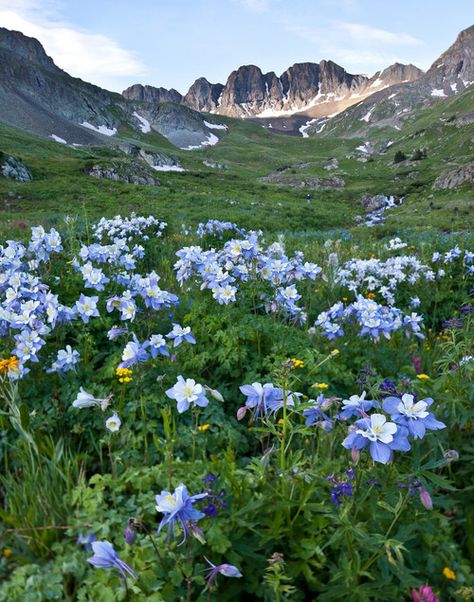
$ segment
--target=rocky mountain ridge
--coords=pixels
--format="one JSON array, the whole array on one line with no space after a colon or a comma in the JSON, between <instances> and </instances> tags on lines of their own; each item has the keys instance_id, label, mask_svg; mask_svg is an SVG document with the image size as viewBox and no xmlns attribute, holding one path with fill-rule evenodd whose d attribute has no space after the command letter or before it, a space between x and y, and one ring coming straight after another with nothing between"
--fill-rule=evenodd
<instances>
[{"instance_id":1,"label":"rocky mountain ridge","mask_svg":"<svg viewBox=\"0 0 474 602\"><path fill-rule=\"evenodd\" d=\"M212 84L203 77L196 80L184 96L179 95L176 91L137 84L126 89L123 93L124 97L133 100L154 100L173 93L174 101L196 110L234 117L249 118L271 118L297 114L312 116L325 116L342 110L379 90L399 83L417 80L424 73L413 65L404 65L397 63L375 74L370 78L364 75L353 75L332 61L323 60L319 63L304 62L294 64L278 77L274 72L264 73L255 65L241 66L230 74L225 84Z\"/></svg>"}]
</instances>

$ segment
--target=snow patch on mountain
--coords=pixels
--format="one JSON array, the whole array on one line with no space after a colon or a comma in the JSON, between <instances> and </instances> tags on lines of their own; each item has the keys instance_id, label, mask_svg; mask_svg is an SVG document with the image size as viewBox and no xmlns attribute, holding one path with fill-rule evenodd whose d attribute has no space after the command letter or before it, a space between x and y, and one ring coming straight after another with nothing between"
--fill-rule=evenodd
<instances>
[{"instance_id":1,"label":"snow patch on mountain","mask_svg":"<svg viewBox=\"0 0 474 602\"><path fill-rule=\"evenodd\" d=\"M309 137L309 133L308 135L307 131L312 124L318 121L317 119L312 119L308 121L303 125L299 128L299 131L304 139Z\"/></svg>"},{"instance_id":2,"label":"snow patch on mountain","mask_svg":"<svg viewBox=\"0 0 474 602\"><path fill-rule=\"evenodd\" d=\"M184 168L179 165L170 165L172 164L166 165L167 164L163 165L155 165L151 166L154 170L158 171L167 172L184 172L185 170Z\"/></svg>"},{"instance_id":3,"label":"snow patch on mountain","mask_svg":"<svg viewBox=\"0 0 474 602\"><path fill-rule=\"evenodd\" d=\"M105 125L97 126L95 126L87 122L82 122L80 125L87 128L95 131L99 133L110 137L114 135L118 132L116 128L110 128Z\"/></svg>"},{"instance_id":4,"label":"snow patch on mountain","mask_svg":"<svg viewBox=\"0 0 474 602\"><path fill-rule=\"evenodd\" d=\"M206 127L210 129L223 130L227 130L228 128L228 126L223 124L216 124L208 122L204 120L203 122Z\"/></svg>"},{"instance_id":5,"label":"snow patch on mountain","mask_svg":"<svg viewBox=\"0 0 474 602\"><path fill-rule=\"evenodd\" d=\"M183 150L193 150L200 149L206 146L212 146L218 143L220 139L215 135L211 133L210 133L207 138L207 139L203 141L200 145L191 145L186 147L182 147Z\"/></svg>"},{"instance_id":6,"label":"snow patch on mountain","mask_svg":"<svg viewBox=\"0 0 474 602\"><path fill-rule=\"evenodd\" d=\"M369 109L369 110L360 120L368 123L374 110L375 110L375 106L374 106Z\"/></svg>"},{"instance_id":7,"label":"snow patch on mountain","mask_svg":"<svg viewBox=\"0 0 474 602\"><path fill-rule=\"evenodd\" d=\"M67 144L67 141L60 137L54 134L51 134L49 137L53 139L55 141L62 144Z\"/></svg>"},{"instance_id":8,"label":"snow patch on mountain","mask_svg":"<svg viewBox=\"0 0 474 602\"><path fill-rule=\"evenodd\" d=\"M151 130L151 126L148 120L141 116L136 112L132 114L139 120L140 124L140 128L143 134L144 133L149 133Z\"/></svg>"}]
</instances>

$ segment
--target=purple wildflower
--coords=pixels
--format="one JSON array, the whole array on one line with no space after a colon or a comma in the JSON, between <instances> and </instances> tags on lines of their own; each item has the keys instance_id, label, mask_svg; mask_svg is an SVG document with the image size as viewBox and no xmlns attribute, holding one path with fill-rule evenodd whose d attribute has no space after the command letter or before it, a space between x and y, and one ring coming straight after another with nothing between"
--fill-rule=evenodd
<instances>
[{"instance_id":1,"label":"purple wildflower","mask_svg":"<svg viewBox=\"0 0 474 602\"><path fill-rule=\"evenodd\" d=\"M134 578L138 577L135 573L124 561L120 560L118 553L114 549L113 545L107 541L96 541L91 544L94 555L86 560L96 568L116 568L120 573L126 582L127 573Z\"/></svg>"}]
</instances>

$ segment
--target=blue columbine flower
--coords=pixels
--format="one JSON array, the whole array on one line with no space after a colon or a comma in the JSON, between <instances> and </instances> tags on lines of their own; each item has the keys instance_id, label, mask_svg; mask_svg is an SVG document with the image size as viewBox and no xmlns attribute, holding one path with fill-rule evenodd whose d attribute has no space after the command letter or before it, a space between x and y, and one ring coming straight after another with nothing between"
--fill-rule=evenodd
<instances>
[{"instance_id":1,"label":"blue columbine flower","mask_svg":"<svg viewBox=\"0 0 474 602\"><path fill-rule=\"evenodd\" d=\"M149 346L149 341L145 341L142 345L138 340L135 334L133 334L133 340L128 343L124 349L122 355L122 361L118 367L121 368L128 368L131 366L141 362L145 362L149 357L148 353L145 348Z\"/></svg>"},{"instance_id":2,"label":"blue columbine flower","mask_svg":"<svg viewBox=\"0 0 474 602\"><path fill-rule=\"evenodd\" d=\"M209 586L211 586L213 582L217 577L218 574L220 574L227 577L240 578L243 576L239 569L232 565L225 563L219 565L215 565L211 562L205 557L205 559L211 567L205 570L209 571L209 572L206 578L208 581Z\"/></svg>"},{"instance_id":3,"label":"blue columbine flower","mask_svg":"<svg viewBox=\"0 0 474 602\"><path fill-rule=\"evenodd\" d=\"M361 417L364 413L366 414L369 410L373 408L374 404L373 400L366 400L366 391L363 391L361 395L353 395L346 399L342 401L343 406L342 410L338 416L339 419L347 419L354 416Z\"/></svg>"},{"instance_id":4,"label":"blue columbine flower","mask_svg":"<svg viewBox=\"0 0 474 602\"><path fill-rule=\"evenodd\" d=\"M86 551L92 550L92 543L96 541L96 535L93 533L88 533L84 534L81 534L77 537L76 544L84 546L84 550L88 550Z\"/></svg>"},{"instance_id":5,"label":"blue columbine flower","mask_svg":"<svg viewBox=\"0 0 474 602\"><path fill-rule=\"evenodd\" d=\"M305 418L305 422L306 426L311 426L316 423L316 425L322 427L327 432L331 431L333 427L333 421L324 411L326 407L324 394L320 394L316 400L308 400L312 405L303 411L303 415Z\"/></svg>"},{"instance_id":6,"label":"blue columbine flower","mask_svg":"<svg viewBox=\"0 0 474 602\"><path fill-rule=\"evenodd\" d=\"M196 343L195 339L191 332L191 327L183 327L178 324L173 324L173 328L171 332L166 335L166 337L174 341L173 346L176 347L184 341L192 344Z\"/></svg>"},{"instance_id":7,"label":"blue columbine flower","mask_svg":"<svg viewBox=\"0 0 474 602\"><path fill-rule=\"evenodd\" d=\"M114 549L113 545L107 541L96 541L91 543L92 549L94 555L86 560L96 568L116 568L120 573L126 582L127 573L135 579L137 577L135 573L124 561L120 560L118 553Z\"/></svg>"},{"instance_id":8,"label":"blue columbine flower","mask_svg":"<svg viewBox=\"0 0 474 602\"><path fill-rule=\"evenodd\" d=\"M179 413L183 413L189 409L191 403L201 407L206 407L209 402L204 389L202 385L197 383L194 379L186 379L186 382L180 374L177 379L177 383L171 388L166 391L166 395L170 398L176 400L177 404L177 409Z\"/></svg>"},{"instance_id":9,"label":"blue columbine flower","mask_svg":"<svg viewBox=\"0 0 474 602\"><path fill-rule=\"evenodd\" d=\"M257 417L260 413L267 414L269 410L272 410L276 403L283 400L283 393L281 389L270 383L263 384L256 382L251 385L244 385L240 387L240 391L247 397L245 404L245 408L256 408L255 413Z\"/></svg>"},{"instance_id":10,"label":"blue columbine flower","mask_svg":"<svg viewBox=\"0 0 474 602\"><path fill-rule=\"evenodd\" d=\"M164 339L163 335L159 334L152 334L149 340L149 345L150 353L153 358L156 358L158 354L164 355L165 356L169 356L169 352L168 352L166 340Z\"/></svg>"},{"instance_id":11,"label":"blue columbine flower","mask_svg":"<svg viewBox=\"0 0 474 602\"><path fill-rule=\"evenodd\" d=\"M90 317L99 317L99 312L97 308L97 303L99 300L99 296L92 296L90 297L83 295L82 292L78 301L76 301L75 307L76 313L80 316L84 323L88 323Z\"/></svg>"},{"instance_id":12,"label":"blue columbine flower","mask_svg":"<svg viewBox=\"0 0 474 602\"><path fill-rule=\"evenodd\" d=\"M188 495L186 485L180 484L172 495L169 491L162 491L160 495L155 496L157 511L165 515L161 521L157 531L158 535L164 526L168 524L168 533L175 528L175 524L179 522L183 528L184 536L183 540L180 545L185 541L190 529L188 522L195 523L206 515L193 507L197 501L208 496L207 492L190 496Z\"/></svg>"},{"instance_id":13,"label":"blue columbine flower","mask_svg":"<svg viewBox=\"0 0 474 602\"><path fill-rule=\"evenodd\" d=\"M370 453L374 461L385 464L392 459L394 450L407 451L411 448L407 438L408 431L404 426L398 426L392 422L387 422L387 418L382 414L374 413L370 417L361 419L355 422L353 429L345 439L342 444L346 449L354 448L358 450L362 449L370 445Z\"/></svg>"},{"instance_id":14,"label":"blue columbine flower","mask_svg":"<svg viewBox=\"0 0 474 602\"><path fill-rule=\"evenodd\" d=\"M390 414L395 423L407 428L410 435L416 439L424 437L426 430L440 430L446 427L445 424L435 419L434 415L426 410L433 404L433 398L428 398L415 402L413 395L405 393L400 398L394 397L387 397L383 403L383 410Z\"/></svg>"}]
</instances>

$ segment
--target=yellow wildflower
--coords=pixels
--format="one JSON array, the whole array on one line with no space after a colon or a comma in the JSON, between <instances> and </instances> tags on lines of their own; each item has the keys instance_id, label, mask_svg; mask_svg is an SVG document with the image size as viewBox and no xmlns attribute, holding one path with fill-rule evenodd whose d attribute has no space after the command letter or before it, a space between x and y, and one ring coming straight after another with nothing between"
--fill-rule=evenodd
<instances>
[{"instance_id":1,"label":"yellow wildflower","mask_svg":"<svg viewBox=\"0 0 474 602\"><path fill-rule=\"evenodd\" d=\"M456 574L450 568L446 567L443 570L443 574L447 579L452 580L456 580Z\"/></svg>"},{"instance_id":2,"label":"yellow wildflower","mask_svg":"<svg viewBox=\"0 0 474 602\"><path fill-rule=\"evenodd\" d=\"M209 426L210 426L209 424L205 424L203 425L199 425L198 427L198 431L205 431L209 430Z\"/></svg>"},{"instance_id":3,"label":"yellow wildflower","mask_svg":"<svg viewBox=\"0 0 474 602\"><path fill-rule=\"evenodd\" d=\"M426 380L431 378L426 374L422 373L423 374L418 374L417 377L419 380Z\"/></svg>"},{"instance_id":4,"label":"yellow wildflower","mask_svg":"<svg viewBox=\"0 0 474 602\"><path fill-rule=\"evenodd\" d=\"M366 297L369 299L374 299L376 297L375 293L371 292L367 293Z\"/></svg>"},{"instance_id":5,"label":"yellow wildflower","mask_svg":"<svg viewBox=\"0 0 474 602\"><path fill-rule=\"evenodd\" d=\"M328 389L329 387L330 386L326 383L314 383L312 386L312 388L314 388L318 389L322 391Z\"/></svg>"},{"instance_id":6,"label":"yellow wildflower","mask_svg":"<svg viewBox=\"0 0 474 602\"><path fill-rule=\"evenodd\" d=\"M120 383L127 383L133 381L133 378L129 377L121 377L118 379Z\"/></svg>"},{"instance_id":7,"label":"yellow wildflower","mask_svg":"<svg viewBox=\"0 0 474 602\"><path fill-rule=\"evenodd\" d=\"M117 368L116 371L116 375L120 377L127 376L131 376L129 375L133 374L133 371L127 368Z\"/></svg>"},{"instance_id":8,"label":"yellow wildflower","mask_svg":"<svg viewBox=\"0 0 474 602\"><path fill-rule=\"evenodd\" d=\"M0 373L13 372L18 369L19 364L19 360L16 356L12 356L9 358L0 360Z\"/></svg>"},{"instance_id":9,"label":"yellow wildflower","mask_svg":"<svg viewBox=\"0 0 474 602\"><path fill-rule=\"evenodd\" d=\"M8 558L12 556L13 552L10 548L5 548L4 550L3 548L2 555L6 558Z\"/></svg>"},{"instance_id":10,"label":"yellow wildflower","mask_svg":"<svg viewBox=\"0 0 474 602\"><path fill-rule=\"evenodd\" d=\"M335 349L331 351L330 355L332 356L336 356L340 354L340 351L337 349Z\"/></svg>"},{"instance_id":11,"label":"yellow wildflower","mask_svg":"<svg viewBox=\"0 0 474 602\"><path fill-rule=\"evenodd\" d=\"M293 363L293 367L296 368L304 368L304 362L301 360L294 358L292 358L291 361Z\"/></svg>"}]
</instances>

